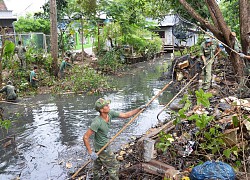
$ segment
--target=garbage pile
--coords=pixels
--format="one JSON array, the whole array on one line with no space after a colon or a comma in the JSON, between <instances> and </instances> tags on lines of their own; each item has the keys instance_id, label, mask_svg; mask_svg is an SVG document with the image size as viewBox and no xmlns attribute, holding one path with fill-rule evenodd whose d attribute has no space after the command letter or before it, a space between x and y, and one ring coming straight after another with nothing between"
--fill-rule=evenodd
<instances>
[{"instance_id":1,"label":"garbage pile","mask_svg":"<svg viewBox=\"0 0 250 180\"><path fill-rule=\"evenodd\" d=\"M163 125L157 128L153 128L143 137L137 139L135 144L129 144L123 148L122 153L118 151L118 156L122 164L121 175L122 179L128 176L132 179L141 179L146 177L150 178L159 179L167 178L174 179L188 179L195 180L207 178L208 179L237 179L247 179L245 168L250 174L250 149L249 145L250 135L250 100L227 97L219 101L220 103L214 108L197 105L187 112L185 118L177 122L178 114L174 113L173 117ZM201 165L205 166L204 173L200 169ZM180 104L180 110L184 107ZM210 168L206 167L208 163ZM152 149L152 141L154 145ZM199 118L194 119L199 116Z\"/></svg>"},{"instance_id":2,"label":"garbage pile","mask_svg":"<svg viewBox=\"0 0 250 180\"><path fill-rule=\"evenodd\" d=\"M197 56L192 56L189 54L179 57L176 57L172 62L169 68L168 67L168 72L164 73L163 74L161 78L160 76L160 80L171 79L177 82L180 82L184 80L189 80L197 73L201 73L203 63L201 62L199 57Z\"/></svg>"}]
</instances>

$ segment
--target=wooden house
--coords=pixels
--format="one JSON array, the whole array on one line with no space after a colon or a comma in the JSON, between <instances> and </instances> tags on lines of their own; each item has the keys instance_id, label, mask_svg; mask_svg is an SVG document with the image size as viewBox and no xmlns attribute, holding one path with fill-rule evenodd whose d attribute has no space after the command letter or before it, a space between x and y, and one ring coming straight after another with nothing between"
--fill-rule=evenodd
<instances>
[{"instance_id":1,"label":"wooden house","mask_svg":"<svg viewBox=\"0 0 250 180\"><path fill-rule=\"evenodd\" d=\"M195 28L189 28L188 31L188 36L185 36L185 38L179 34L179 36L174 33L180 24L180 23L182 20L176 15L166 15L164 19L160 21L158 20L154 20L149 18L147 19L149 22L153 22L155 23L157 27L154 31L161 37L163 45L164 52L171 52L175 49L186 47L189 47L197 43L198 37L198 35ZM187 27L185 27L186 29L187 31ZM177 33L181 33L183 32L179 32Z\"/></svg>"},{"instance_id":2,"label":"wooden house","mask_svg":"<svg viewBox=\"0 0 250 180\"><path fill-rule=\"evenodd\" d=\"M17 18L13 16L12 11L7 9L6 5L5 4L4 0L0 0L0 26L1 28L5 28L5 33L8 34L12 34L14 33L14 29L13 22L17 20Z\"/></svg>"}]
</instances>

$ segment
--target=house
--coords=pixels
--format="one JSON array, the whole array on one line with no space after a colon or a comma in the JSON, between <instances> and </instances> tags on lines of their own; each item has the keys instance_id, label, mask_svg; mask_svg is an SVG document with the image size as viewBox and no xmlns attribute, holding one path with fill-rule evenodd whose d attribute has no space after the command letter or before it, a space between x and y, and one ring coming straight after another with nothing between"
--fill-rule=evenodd
<instances>
[{"instance_id":1,"label":"house","mask_svg":"<svg viewBox=\"0 0 250 180\"><path fill-rule=\"evenodd\" d=\"M182 20L179 16L171 14L166 16L165 16L163 20L159 21L160 20L154 20L150 18L147 19L147 21L152 22L154 22L158 28L155 29L154 32L158 33L158 34L162 40L164 49L164 53L165 52L173 51L176 48L189 47L197 43L198 37L197 31L196 30L192 25L192 24L185 20Z\"/></svg>"},{"instance_id":2,"label":"house","mask_svg":"<svg viewBox=\"0 0 250 180\"><path fill-rule=\"evenodd\" d=\"M14 29L13 22L17 20L17 18L12 15L12 11L11 10L7 10L7 8L4 2L4 0L0 0L0 27L5 28L5 33L8 34L12 34L14 33Z\"/></svg>"}]
</instances>

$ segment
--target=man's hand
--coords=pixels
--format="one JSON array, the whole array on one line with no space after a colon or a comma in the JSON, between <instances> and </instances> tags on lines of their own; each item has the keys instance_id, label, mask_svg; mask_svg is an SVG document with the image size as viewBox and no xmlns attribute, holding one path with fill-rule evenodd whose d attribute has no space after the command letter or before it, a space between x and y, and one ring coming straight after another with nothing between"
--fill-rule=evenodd
<instances>
[{"instance_id":1,"label":"man's hand","mask_svg":"<svg viewBox=\"0 0 250 180\"><path fill-rule=\"evenodd\" d=\"M146 108L148 106L144 105L142 105L138 108L141 110Z\"/></svg>"},{"instance_id":2,"label":"man's hand","mask_svg":"<svg viewBox=\"0 0 250 180\"><path fill-rule=\"evenodd\" d=\"M96 160L98 157L98 155L94 152L93 151L90 155L90 156L92 160Z\"/></svg>"},{"instance_id":3,"label":"man's hand","mask_svg":"<svg viewBox=\"0 0 250 180\"><path fill-rule=\"evenodd\" d=\"M245 58L246 55L242 53L239 53L239 54L241 58Z\"/></svg>"}]
</instances>

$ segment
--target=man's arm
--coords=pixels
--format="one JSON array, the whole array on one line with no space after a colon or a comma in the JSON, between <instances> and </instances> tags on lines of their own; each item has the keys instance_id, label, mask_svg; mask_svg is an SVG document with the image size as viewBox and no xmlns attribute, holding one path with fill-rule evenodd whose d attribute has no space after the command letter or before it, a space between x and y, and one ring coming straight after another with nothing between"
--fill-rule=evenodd
<instances>
[{"instance_id":1,"label":"man's arm","mask_svg":"<svg viewBox=\"0 0 250 180\"><path fill-rule=\"evenodd\" d=\"M0 91L0 93L6 92L7 87L5 85Z\"/></svg>"},{"instance_id":2,"label":"man's arm","mask_svg":"<svg viewBox=\"0 0 250 180\"><path fill-rule=\"evenodd\" d=\"M204 64L205 66L206 62L206 59L204 55L204 49L203 45L201 45L200 52L200 57Z\"/></svg>"},{"instance_id":3,"label":"man's arm","mask_svg":"<svg viewBox=\"0 0 250 180\"><path fill-rule=\"evenodd\" d=\"M141 109L139 108L132 110L125 113L122 113L122 111L119 115L120 118L128 118L138 113Z\"/></svg>"},{"instance_id":4,"label":"man's arm","mask_svg":"<svg viewBox=\"0 0 250 180\"><path fill-rule=\"evenodd\" d=\"M94 134L94 131L90 129L89 128L85 134L84 133L83 140L89 154L93 153L92 152L92 150L90 144L89 139L92 134Z\"/></svg>"},{"instance_id":5,"label":"man's arm","mask_svg":"<svg viewBox=\"0 0 250 180\"><path fill-rule=\"evenodd\" d=\"M246 55L245 54L244 59L250 60L250 55Z\"/></svg>"},{"instance_id":6,"label":"man's arm","mask_svg":"<svg viewBox=\"0 0 250 180\"><path fill-rule=\"evenodd\" d=\"M73 67L70 63L66 62L66 65L70 67Z\"/></svg>"},{"instance_id":7,"label":"man's arm","mask_svg":"<svg viewBox=\"0 0 250 180\"><path fill-rule=\"evenodd\" d=\"M250 60L250 55L244 57L249 60Z\"/></svg>"},{"instance_id":8,"label":"man's arm","mask_svg":"<svg viewBox=\"0 0 250 180\"><path fill-rule=\"evenodd\" d=\"M206 59L204 55L202 55L201 58L205 66L206 62Z\"/></svg>"},{"instance_id":9,"label":"man's arm","mask_svg":"<svg viewBox=\"0 0 250 180\"><path fill-rule=\"evenodd\" d=\"M33 75L32 80L37 81L38 81L38 80L35 75L34 77Z\"/></svg>"},{"instance_id":10,"label":"man's arm","mask_svg":"<svg viewBox=\"0 0 250 180\"><path fill-rule=\"evenodd\" d=\"M250 55L246 55L242 53L239 53L240 57L246 59L250 60Z\"/></svg>"}]
</instances>

